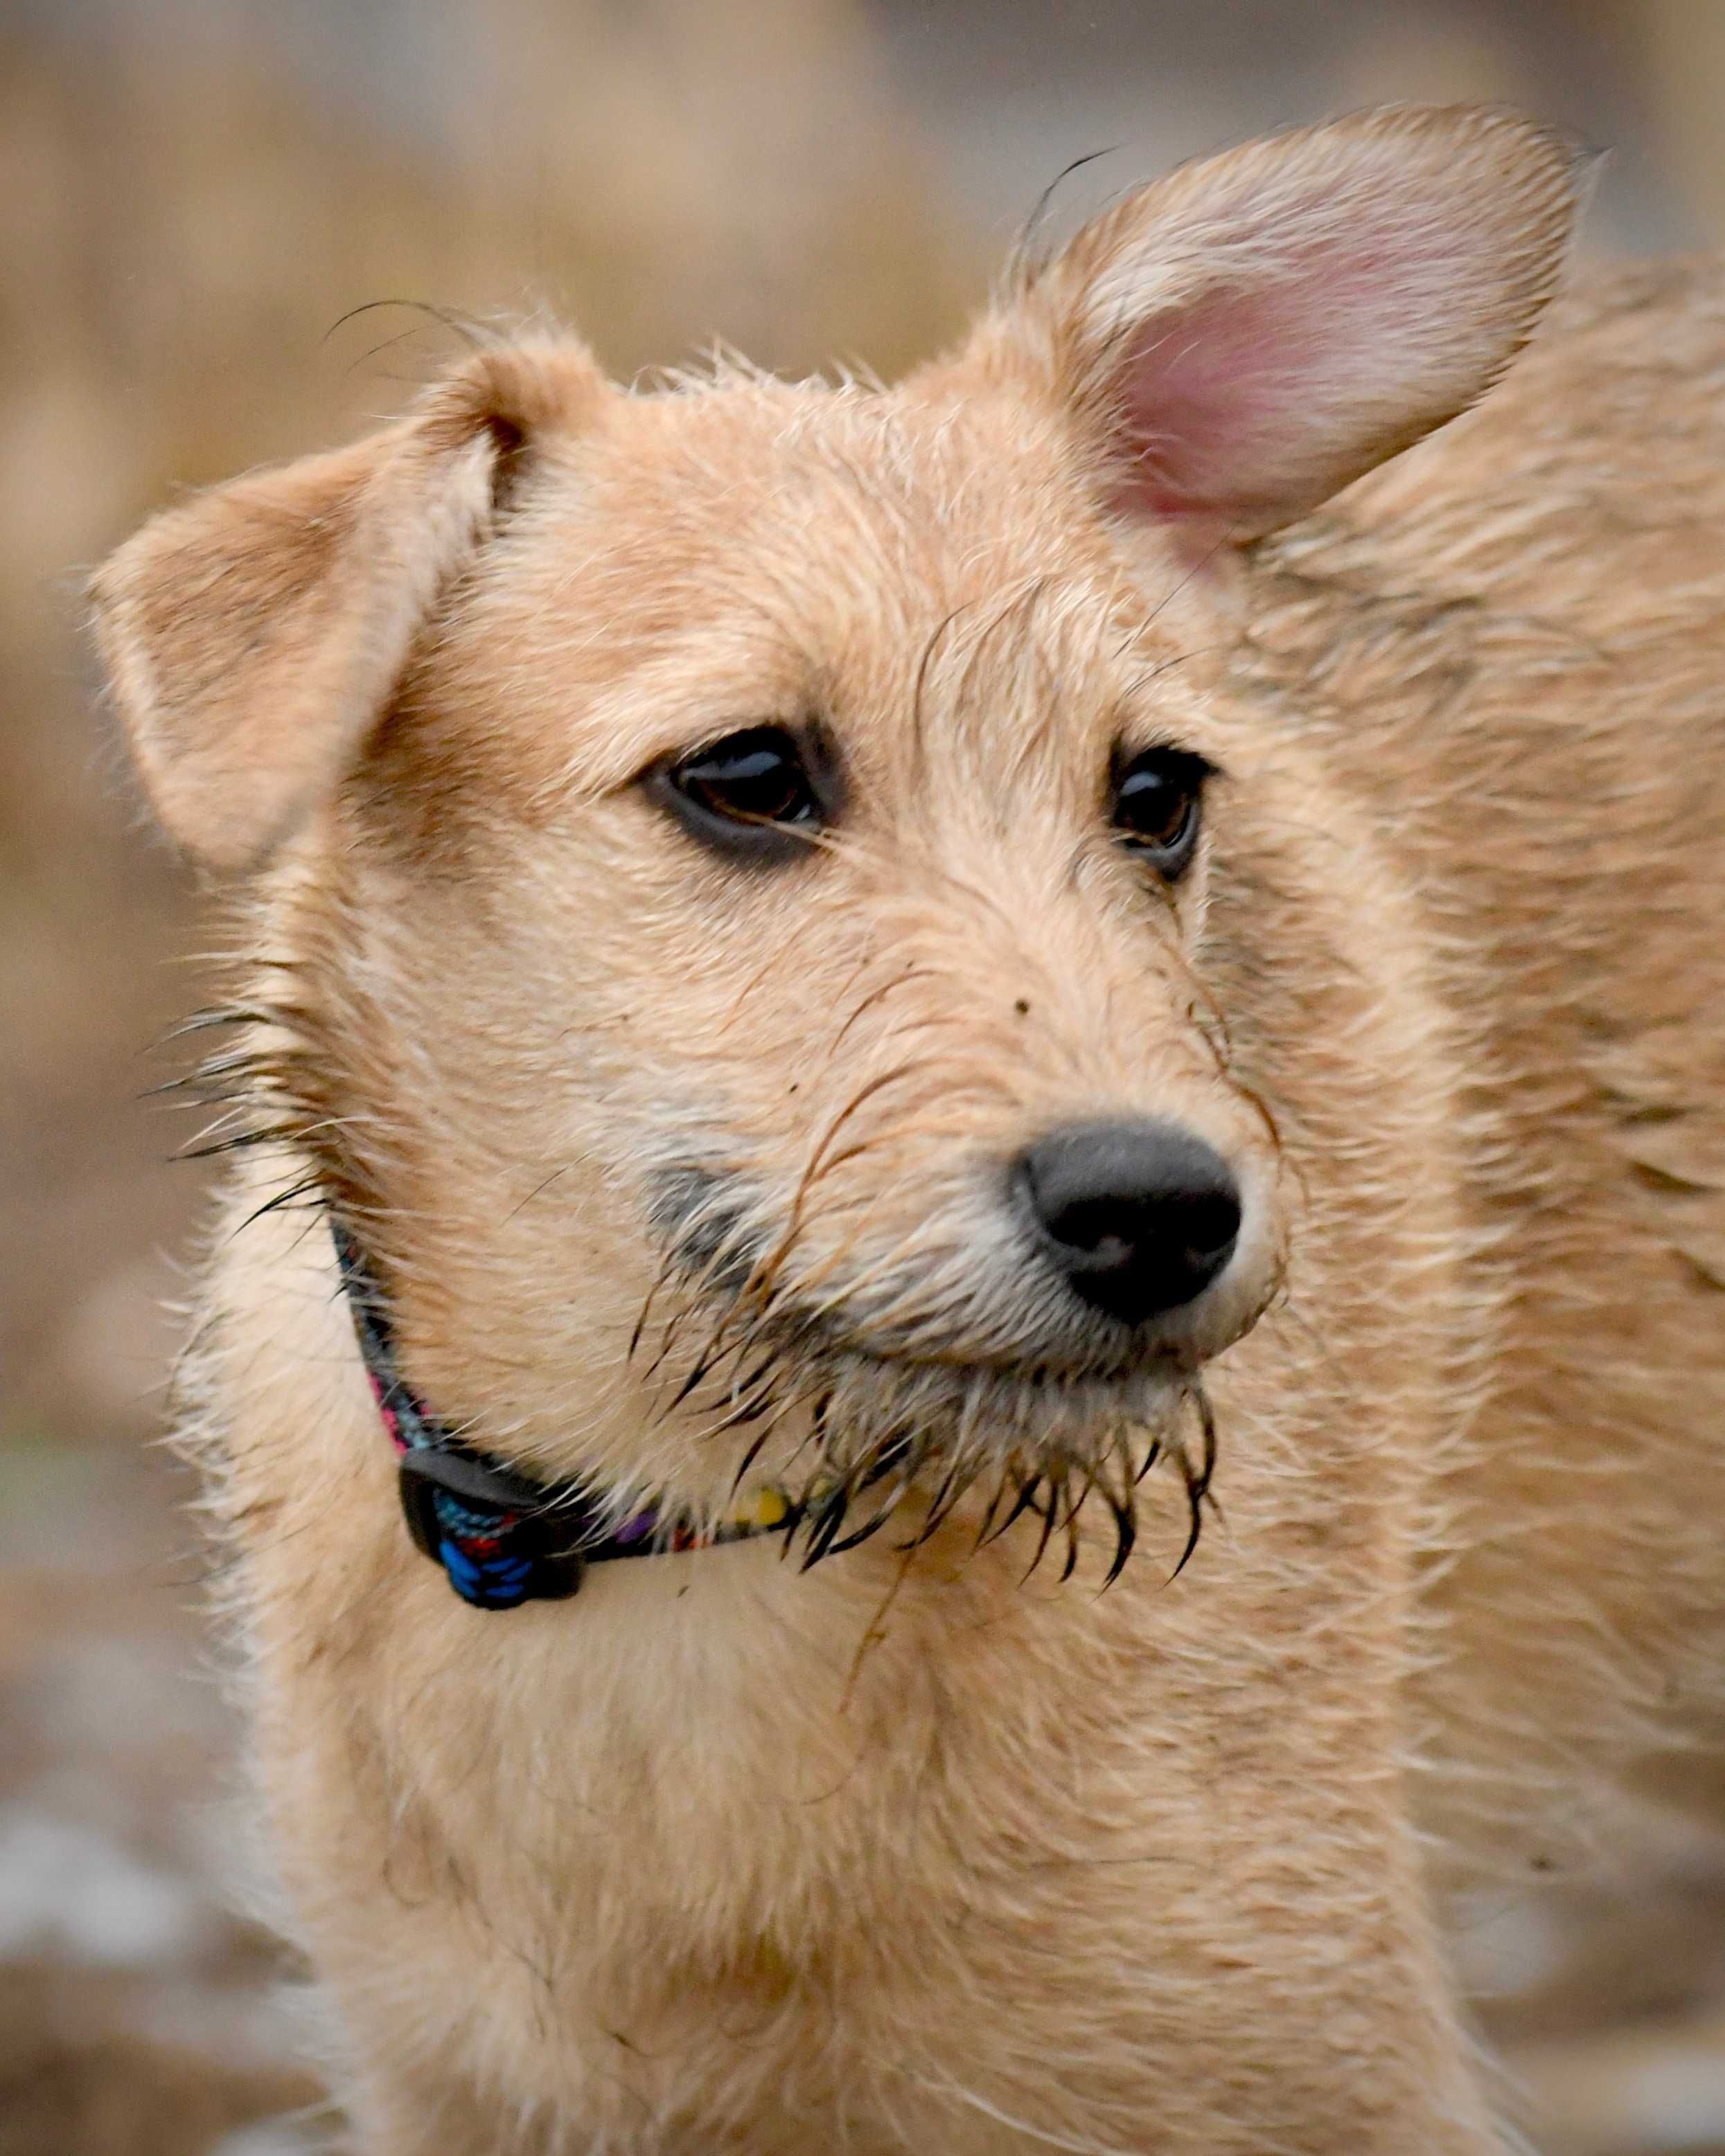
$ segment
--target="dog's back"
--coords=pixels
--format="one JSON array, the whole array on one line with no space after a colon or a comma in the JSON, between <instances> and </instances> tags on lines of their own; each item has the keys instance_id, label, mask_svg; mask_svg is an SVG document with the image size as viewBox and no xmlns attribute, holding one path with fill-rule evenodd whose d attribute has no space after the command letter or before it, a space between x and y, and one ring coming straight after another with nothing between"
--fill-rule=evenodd
<instances>
[{"instance_id":1,"label":"dog's back","mask_svg":"<svg viewBox=\"0 0 1725 2156\"><path fill-rule=\"evenodd\" d=\"M1530 1759L1573 1796L1588 1758L1692 1738L1698 1702L1717 1695L1725 1616L1718 1537L1725 1507L1725 279L1717 267L1660 264L1594 279L1560 307L1532 352L1486 405L1266 548L1250 612L1255 670L1369 802L1424 910L1446 1004L1457 1019L1482 1297L1480 1409L1438 1494L1433 1595L1451 1636L1429 1680L1470 1761L1451 1799L1486 1811L1491 1838L1540 1861L1559 1828L1547 1810L1526 1828Z\"/></svg>"}]
</instances>

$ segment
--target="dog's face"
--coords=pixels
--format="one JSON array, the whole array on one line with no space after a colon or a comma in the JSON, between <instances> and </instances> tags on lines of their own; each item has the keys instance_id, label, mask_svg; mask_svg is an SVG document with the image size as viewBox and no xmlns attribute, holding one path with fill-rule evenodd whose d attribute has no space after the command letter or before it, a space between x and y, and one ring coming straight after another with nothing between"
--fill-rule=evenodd
<instances>
[{"instance_id":1,"label":"dog's face","mask_svg":"<svg viewBox=\"0 0 1725 2156\"><path fill-rule=\"evenodd\" d=\"M758 1442L762 1469L956 1491L979 1473L1101 1476L1123 1502L1151 1445L1173 1435L1203 1364L1242 1335L1276 1291L1290 1227L1273 1115L1233 1049L1244 892L1273 891L1321 810L1321 783L1228 695L1229 547L1288 520L1477 395L1522 341L1552 285L1568 221L1568 161L1545 137L1500 116L1393 114L1258 147L1129 198L1004 301L963 353L891 392L779 384L738 372L648 398L612 391L576 346L498 351L468 366L390 434L171 511L105 572L104 635L142 762L168 820L217 859L281 849L263 886L270 957L288 962L260 1040L274 1092L325 1191L354 1217L389 1279L412 1374L440 1413L524 1458L713 1492Z\"/></svg>"},{"instance_id":2,"label":"dog's face","mask_svg":"<svg viewBox=\"0 0 1725 2156\"><path fill-rule=\"evenodd\" d=\"M1253 760L1205 691L1220 624L1171 559L1151 608L1108 542L1055 434L1002 398L961 403L735 382L649 400L612 399L515 491L509 529L418 665L337 819L381 993L322 1046L337 1061L350 1029L389 1040L393 1101L417 1069L429 1111L369 1199L386 1215L441 1221L435 1270L466 1277L434 1332L498 1338L497 1293L536 1311L540 1341L510 1351L559 1404L615 1372L627 1419L694 1381L672 1438L734 1412L785 1414L784 1439L824 1418L823 1468L909 1438L1084 1445L1162 1423L1177 1389L1247 1325L1274 1287L1280 1229L1273 1143L1261 1109L1233 1083L1202 960L1211 849ZM326 1108L351 1116L368 1082L355 1072Z\"/></svg>"}]
</instances>

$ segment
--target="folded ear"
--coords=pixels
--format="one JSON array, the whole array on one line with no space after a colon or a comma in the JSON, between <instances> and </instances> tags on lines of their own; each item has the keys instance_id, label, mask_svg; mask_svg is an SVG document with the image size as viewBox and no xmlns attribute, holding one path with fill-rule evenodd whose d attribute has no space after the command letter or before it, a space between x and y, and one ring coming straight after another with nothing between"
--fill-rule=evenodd
<instances>
[{"instance_id":1,"label":"folded ear","mask_svg":"<svg viewBox=\"0 0 1725 2156\"><path fill-rule=\"evenodd\" d=\"M218 485L157 516L109 558L93 581L95 633L111 690L147 790L165 827L190 850L219 868L256 865L339 780L378 721L439 594L481 544L521 465L545 429L577 423L605 389L594 364L579 346L501 347L471 359L433 388L409 418L350 447Z\"/></svg>"},{"instance_id":2,"label":"folded ear","mask_svg":"<svg viewBox=\"0 0 1725 2156\"><path fill-rule=\"evenodd\" d=\"M1490 387L1526 341L1561 277L1578 205L1581 166L1568 145L1522 117L1494 109L1393 107L1280 136L1187 167L1122 199L1048 262L1026 270L957 365L1030 381L1073 413L1110 504L1130 516L1189 521L1204 535L1246 541L1287 523L1467 407Z\"/></svg>"}]
</instances>

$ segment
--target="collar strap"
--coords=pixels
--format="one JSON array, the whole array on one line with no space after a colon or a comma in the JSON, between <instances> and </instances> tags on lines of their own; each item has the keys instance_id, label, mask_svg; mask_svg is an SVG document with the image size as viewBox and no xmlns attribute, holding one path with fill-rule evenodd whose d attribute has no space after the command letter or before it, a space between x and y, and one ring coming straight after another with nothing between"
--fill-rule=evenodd
<instances>
[{"instance_id":1,"label":"collar strap","mask_svg":"<svg viewBox=\"0 0 1725 2156\"><path fill-rule=\"evenodd\" d=\"M400 1376L389 1317L364 1258L344 1224L331 1220L341 1275L367 1375L399 1461L399 1490L405 1522L416 1548L441 1567L456 1594L482 1609L510 1609L530 1600L567 1599L576 1593L589 1564L708 1548L795 1528L801 1510L779 1490L769 1489L728 1519L707 1524L650 1500L618 1522L616 1503L595 1486L578 1479L542 1483L498 1458L467 1445L431 1416Z\"/></svg>"}]
</instances>

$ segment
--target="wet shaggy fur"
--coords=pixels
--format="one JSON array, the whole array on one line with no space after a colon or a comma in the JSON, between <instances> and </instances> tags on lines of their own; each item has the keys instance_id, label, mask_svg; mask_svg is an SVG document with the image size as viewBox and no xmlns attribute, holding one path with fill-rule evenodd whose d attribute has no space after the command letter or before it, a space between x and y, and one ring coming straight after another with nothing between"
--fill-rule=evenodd
<instances>
[{"instance_id":1,"label":"wet shaggy fur","mask_svg":"<svg viewBox=\"0 0 1725 2156\"><path fill-rule=\"evenodd\" d=\"M367 2156L565 2156L1153 2151L1159 2156L1481 2156L1511 2144L1444 1963L1444 1899L1456 1880L1572 1861L1638 1762L1711 1737L1719 1699L1725 1329L1725 762L1718 715L1725 675L1725 285L1711 267L1636 271L1564 299L1521 358L1562 275L1576 180L1564 146L1507 115L1408 110L1257 144L1132 195L1011 286L965 348L893 388L777 382L734 368L649 396L613 390L573 343L482 353L384 434L172 508L101 572L98 629L144 782L168 827L213 865L245 868L234 1049L211 1061L235 1167L191 1367L286 1907L330 1998L342 2087ZM573 1602L476 1613L409 1546L324 1227L330 1206L356 1224L389 1295L404 1370L436 1414L529 1470L709 1507L764 1480L810 1500L798 1537L594 1570ZM1135 1112L1177 1122L1225 1157L1243 1192L1239 1248L1203 1295L1136 1329L1078 1302L1010 1202L1009 1164L1045 1131ZM667 801L679 758L763 723L789 729L834 776L829 825L749 855L706 845ZM1157 744L1209 766L1196 865L1166 882L1113 824L1111 773Z\"/></svg>"}]
</instances>

